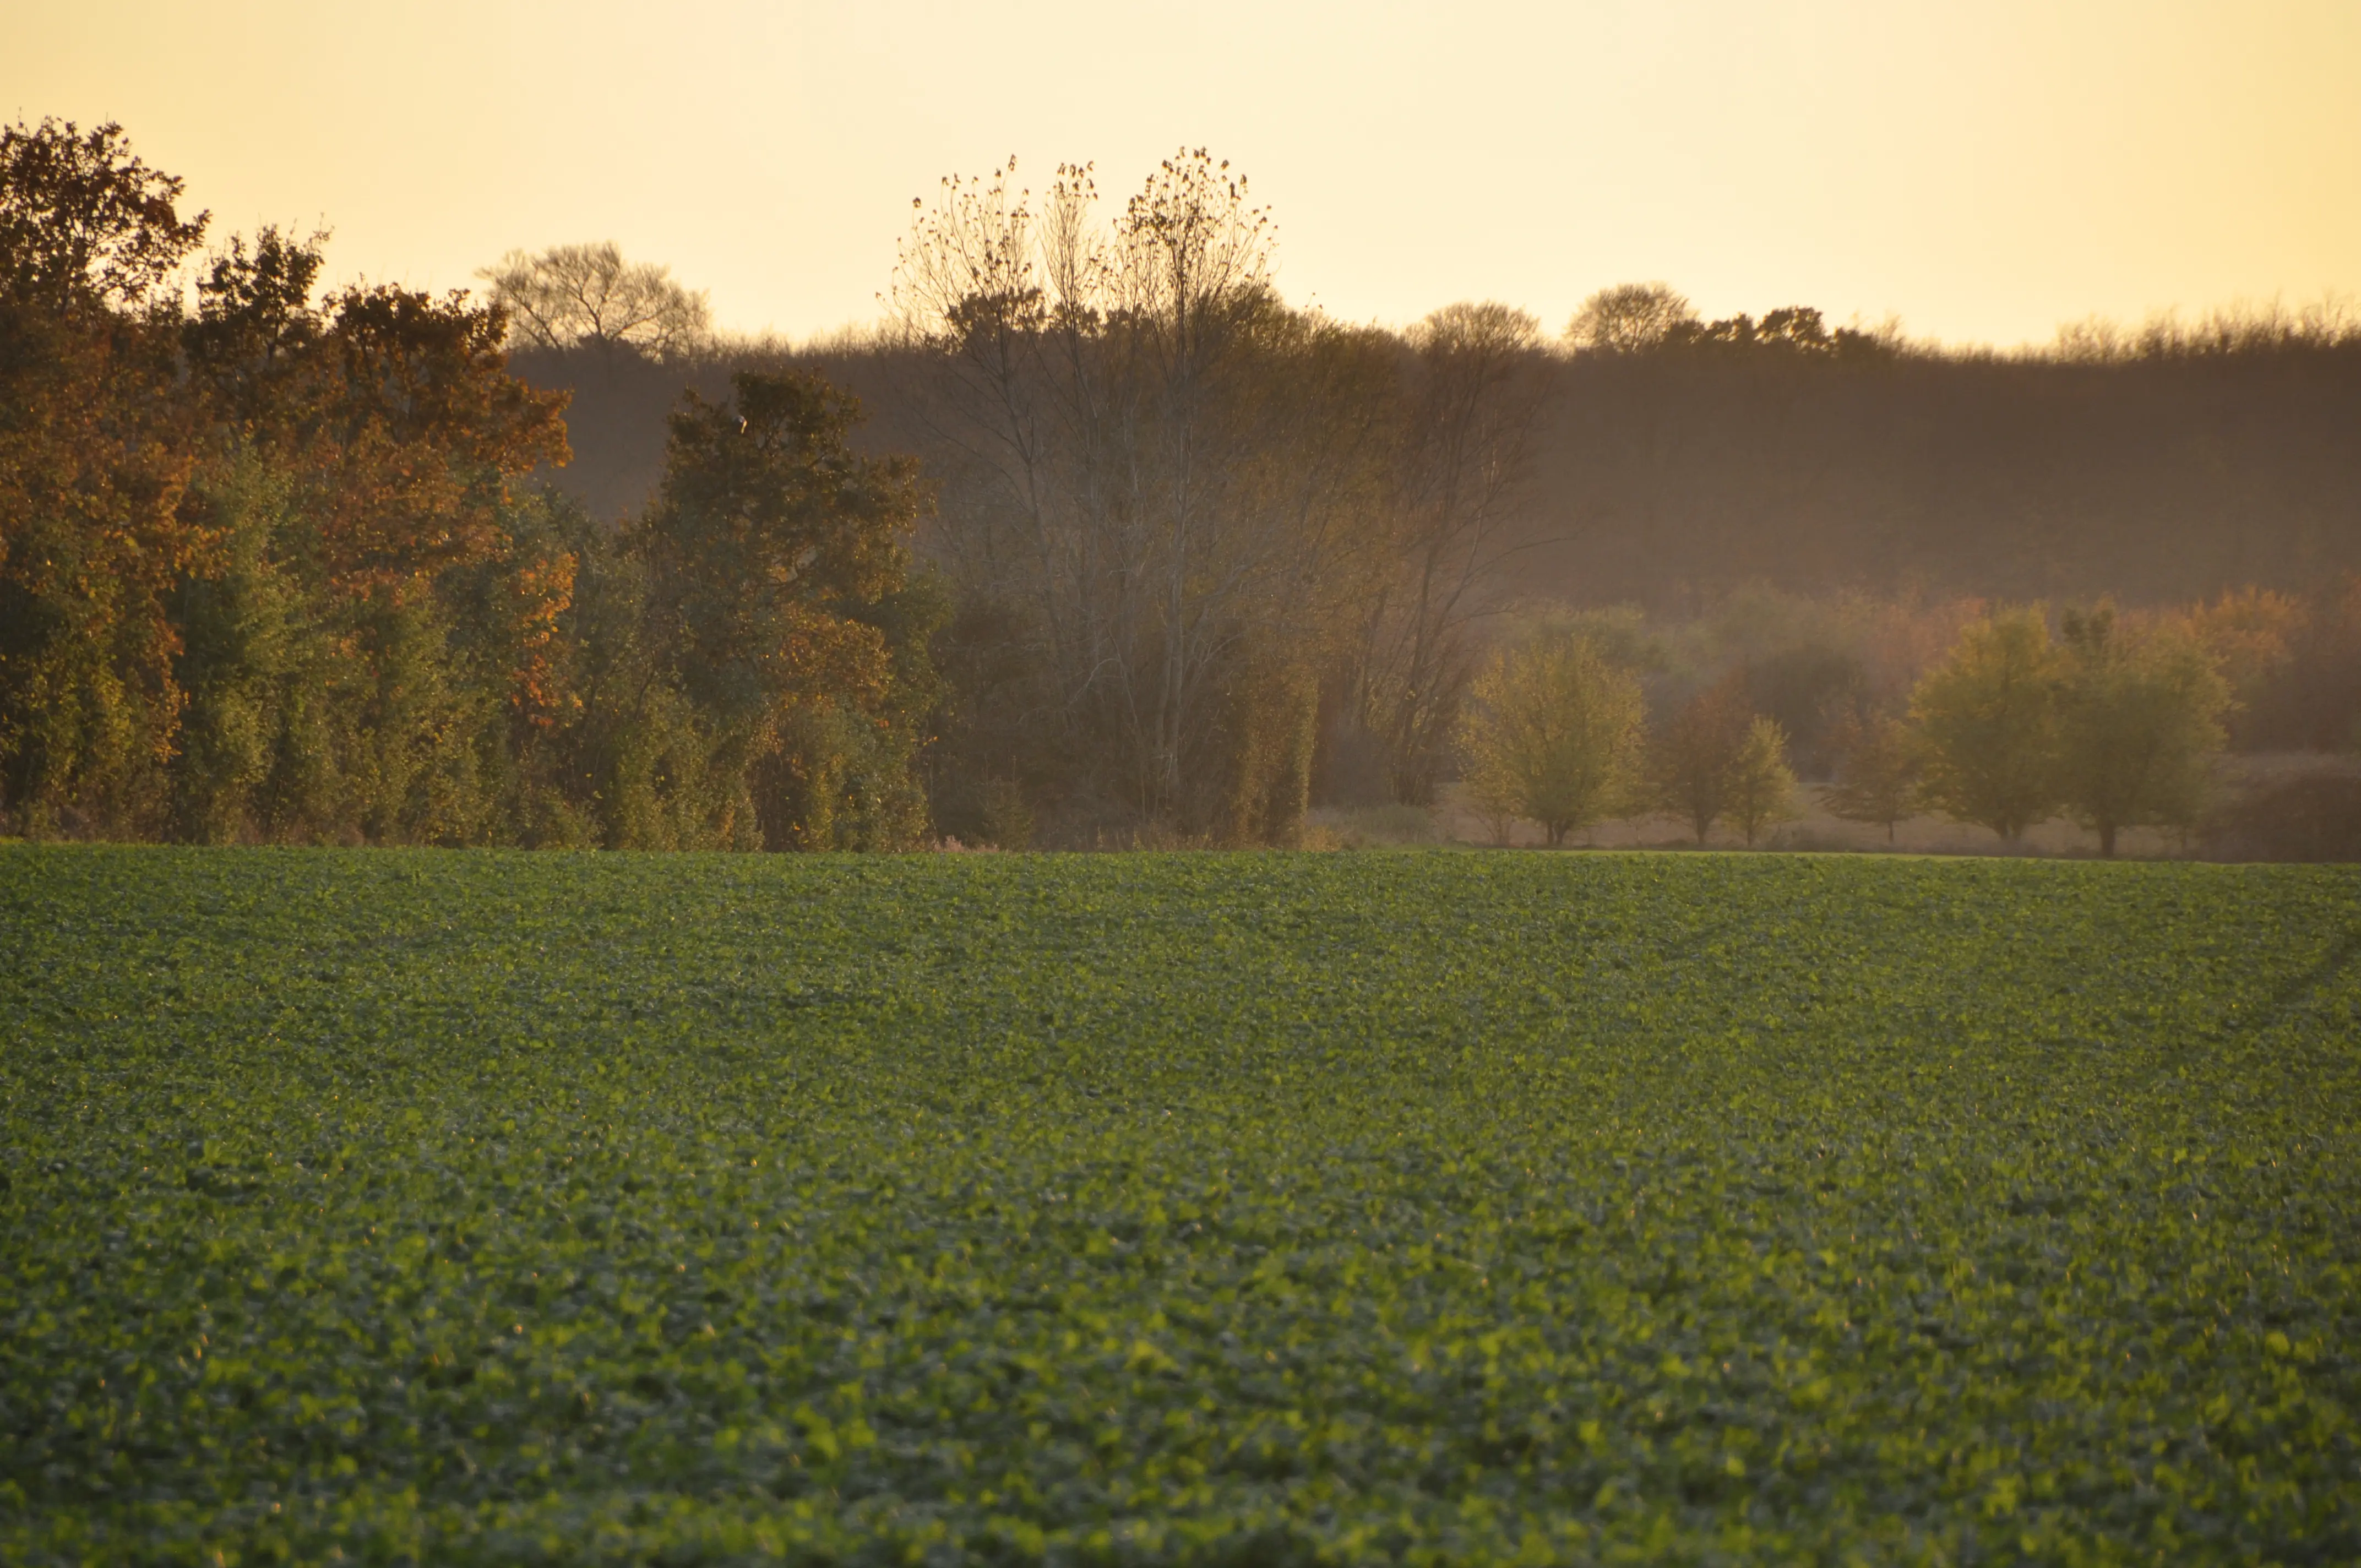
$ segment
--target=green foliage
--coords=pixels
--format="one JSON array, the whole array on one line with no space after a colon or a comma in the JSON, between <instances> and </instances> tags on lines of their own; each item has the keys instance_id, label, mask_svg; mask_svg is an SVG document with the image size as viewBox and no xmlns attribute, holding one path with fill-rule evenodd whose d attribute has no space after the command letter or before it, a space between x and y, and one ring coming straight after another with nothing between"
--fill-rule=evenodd
<instances>
[{"instance_id":1,"label":"green foliage","mask_svg":"<svg viewBox=\"0 0 2361 1568\"><path fill-rule=\"evenodd\" d=\"M2067 671L2037 608L2005 611L1966 627L1948 658L1921 680L1913 695L1910 713L1926 747L1923 797L1958 820L1979 823L2014 842L2026 828L2049 818L2061 805L2059 690Z\"/></svg>"},{"instance_id":2,"label":"green foliage","mask_svg":"<svg viewBox=\"0 0 2361 1568\"><path fill-rule=\"evenodd\" d=\"M1582 635L1543 635L1520 648L1496 656L1476 675L1461 731L1467 794L1477 809L1496 817L1526 818L1540 823L1551 846L1562 845L1568 832L1615 814L1629 794L1642 732L1643 704L1638 682Z\"/></svg>"},{"instance_id":3,"label":"green foliage","mask_svg":"<svg viewBox=\"0 0 2361 1568\"><path fill-rule=\"evenodd\" d=\"M1319 856L748 858L38 849L0 850L0 1560L619 1563L698 1561L2334 1563L2361 1556L2361 1264L2356 875L2352 870L1764 857Z\"/></svg>"},{"instance_id":4,"label":"green foliage","mask_svg":"<svg viewBox=\"0 0 2361 1568\"><path fill-rule=\"evenodd\" d=\"M1796 782L1786 760L1786 736L1776 719L1758 716L1751 721L1745 737L1730 763L1725 784L1726 811L1751 849L1764 828L1797 816L1794 801Z\"/></svg>"},{"instance_id":5,"label":"green foliage","mask_svg":"<svg viewBox=\"0 0 2361 1568\"><path fill-rule=\"evenodd\" d=\"M673 418L664 488L634 543L649 561L649 640L665 652L687 695L719 732L730 765L744 770L763 844L773 849L909 848L928 830L924 797L912 769L923 718L940 693L926 652L947 610L930 580L910 585L906 539L921 506L914 467L906 459L867 459L850 447L858 402L811 376L735 375L733 403L711 404L690 391Z\"/></svg>"},{"instance_id":6,"label":"green foliage","mask_svg":"<svg viewBox=\"0 0 2361 1568\"><path fill-rule=\"evenodd\" d=\"M2060 793L2078 818L2099 834L2103 855L2112 856L2122 827L2153 825L2191 829L2205 811L2213 762L2226 741L2223 720L2232 695L2213 657L2194 636L2166 627L2119 628L2110 609L2086 613L2070 612L2063 620L2069 666L2061 695Z\"/></svg>"},{"instance_id":7,"label":"green foliage","mask_svg":"<svg viewBox=\"0 0 2361 1568\"><path fill-rule=\"evenodd\" d=\"M304 732L310 697L324 690L334 673L333 650L295 574L275 557L291 505L283 477L250 460L224 469L204 497L222 545L214 570L181 582L171 609L181 644L175 674L188 695L173 764L174 835L189 841L221 843L334 819L336 809L325 784L334 761L313 751L318 737Z\"/></svg>"}]
</instances>

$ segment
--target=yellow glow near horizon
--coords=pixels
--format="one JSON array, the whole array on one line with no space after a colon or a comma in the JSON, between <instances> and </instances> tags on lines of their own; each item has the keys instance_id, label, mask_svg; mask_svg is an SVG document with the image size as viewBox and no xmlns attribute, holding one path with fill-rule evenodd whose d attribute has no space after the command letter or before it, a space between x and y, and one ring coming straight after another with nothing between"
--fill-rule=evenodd
<instances>
[{"instance_id":1,"label":"yellow glow near horizon","mask_svg":"<svg viewBox=\"0 0 2361 1568\"><path fill-rule=\"evenodd\" d=\"M1712 315L1801 302L1951 342L2044 342L2065 321L2361 289L2361 0L1747 4L1206 4L1186 6L717 4L690 9L506 0L366 7L268 0L200 7L137 0L110 7L16 6L0 19L0 115L120 121L149 163L181 176L221 236L267 223L334 228L330 274L458 288L506 249L607 237L709 293L722 325L802 336L876 316L914 194L1018 155L1021 177L1041 181L1060 159L1095 160L1113 206L1175 145L1206 145L1244 169L1279 221L1282 291L1347 319L1406 322L1455 299L1496 298L1533 310L1554 331L1592 288L1663 278Z\"/></svg>"}]
</instances>

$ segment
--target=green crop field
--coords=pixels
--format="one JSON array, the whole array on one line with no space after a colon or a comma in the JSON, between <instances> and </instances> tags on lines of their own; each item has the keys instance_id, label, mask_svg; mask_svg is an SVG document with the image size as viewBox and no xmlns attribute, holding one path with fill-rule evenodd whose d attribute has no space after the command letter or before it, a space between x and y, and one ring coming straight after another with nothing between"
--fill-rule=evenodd
<instances>
[{"instance_id":1,"label":"green crop field","mask_svg":"<svg viewBox=\"0 0 2361 1568\"><path fill-rule=\"evenodd\" d=\"M0 1562L1052 1562L2340 1563L2361 1561L2361 876L2351 869L1700 855L952 856L861 860L9 848L0 868Z\"/></svg>"}]
</instances>

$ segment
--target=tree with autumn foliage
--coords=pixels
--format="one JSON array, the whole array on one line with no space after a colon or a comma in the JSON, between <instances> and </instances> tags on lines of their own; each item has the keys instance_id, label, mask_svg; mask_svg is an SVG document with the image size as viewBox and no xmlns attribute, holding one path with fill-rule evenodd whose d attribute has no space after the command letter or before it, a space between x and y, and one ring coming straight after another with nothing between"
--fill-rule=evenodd
<instances>
[{"instance_id":1,"label":"tree with autumn foliage","mask_svg":"<svg viewBox=\"0 0 2361 1568\"><path fill-rule=\"evenodd\" d=\"M1795 780L1787 760L1787 741L1784 728L1769 717L1754 716L1727 770L1724 786L1725 811L1748 848L1752 848L1766 827L1795 817Z\"/></svg>"},{"instance_id":2,"label":"tree with autumn foliage","mask_svg":"<svg viewBox=\"0 0 2361 1568\"><path fill-rule=\"evenodd\" d=\"M560 781L532 776L544 737L579 700L559 688L551 645L569 600L577 556L529 523L534 503L517 488L536 467L565 461L564 397L533 391L506 372L499 311L392 287L349 288L315 300L322 245L265 229L251 246L236 239L203 270L181 339L207 441L195 490L222 542L220 570L188 581L189 663L227 707L219 714L201 694L181 764L181 830L207 837L361 837L395 841L473 842L545 836L519 823L548 820ZM279 690L277 702L256 708L260 685Z\"/></svg>"},{"instance_id":3,"label":"tree with autumn foliage","mask_svg":"<svg viewBox=\"0 0 2361 1568\"><path fill-rule=\"evenodd\" d=\"M1669 717L1652 739L1648 759L1649 793L1657 809L1687 824L1699 846L1705 843L1715 823L1730 809L1732 776L1746 748L1753 717L1747 702L1743 672L1736 672L1698 693Z\"/></svg>"},{"instance_id":4,"label":"tree with autumn foliage","mask_svg":"<svg viewBox=\"0 0 2361 1568\"><path fill-rule=\"evenodd\" d=\"M178 215L181 181L147 168L114 125L90 132L52 121L0 133L0 808L21 831L219 839L341 837L474 843L514 836L516 736L550 726L565 704L549 652L570 590L571 553L522 544L519 522L535 504L516 488L536 467L566 459L562 396L535 392L506 374L499 312L395 288L352 288L318 299L322 244L274 232L233 240L196 271L193 313L183 312L176 281L203 239L205 219ZM505 590L462 603L467 575L503 577Z\"/></svg>"},{"instance_id":5,"label":"tree with autumn foliage","mask_svg":"<svg viewBox=\"0 0 2361 1568\"><path fill-rule=\"evenodd\" d=\"M921 840L928 828L924 796L913 770L923 718L939 696L926 644L943 614L929 583L911 581L906 542L922 503L914 466L906 459L862 457L849 444L860 417L857 401L813 377L744 372L732 378L733 400L717 404L690 392L672 419L664 488L635 538L648 565L651 639L719 740L715 763L731 776L723 837L772 849L903 848Z\"/></svg>"},{"instance_id":6,"label":"tree with autumn foliage","mask_svg":"<svg viewBox=\"0 0 2361 1568\"><path fill-rule=\"evenodd\" d=\"M1831 740L1839 759L1836 781L1822 793L1822 803L1831 815L1841 819L1885 827L1889 846L1894 843L1896 826L1916 813L1921 764L1921 749L1910 729L1892 715L1853 712L1844 715Z\"/></svg>"},{"instance_id":7,"label":"tree with autumn foliage","mask_svg":"<svg viewBox=\"0 0 2361 1568\"><path fill-rule=\"evenodd\" d=\"M1521 817L1537 822L1551 848L1562 846L1568 833L1613 816L1627 806L1643 732L1644 701L1639 681L1586 637L1551 635L1492 657L1476 674L1458 735L1469 802L1488 819L1506 824Z\"/></svg>"},{"instance_id":8,"label":"tree with autumn foliage","mask_svg":"<svg viewBox=\"0 0 2361 1568\"><path fill-rule=\"evenodd\" d=\"M921 498L910 464L853 455L854 403L812 378L741 376L731 403L688 398L672 422L672 458L657 504L636 526L601 528L536 477L568 459L564 394L538 391L508 372L503 306L389 286L323 287L324 239L266 228L197 258L206 220L179 215L181 184L135 158L118 129L45 123L0 132L0 825L26 833L201 840L879 849L919 842L928 825L913 763L939 695L926 645L942 613L930 580L910 580L905 544Z\"/></svg>"},{"instance_id":9,"label":"tree with autumn foliage","mask_svg":"<svg viewBox=\"0 0 2361 1568\"><path fill-rule=\"evenodd\" d=\"M202 239L207 218L179 214L181 181L146 167L112 123L85 133L71 123L0 128L0 806L35 830L79 825L113 834L153 831L165 817L165 773L185 696L172 671L179 642L166 604L175 579L202 562L209 538L185 504L195 458L192 410L176 393L176 342L168 280Z\"/></svg>"}]
</instances>

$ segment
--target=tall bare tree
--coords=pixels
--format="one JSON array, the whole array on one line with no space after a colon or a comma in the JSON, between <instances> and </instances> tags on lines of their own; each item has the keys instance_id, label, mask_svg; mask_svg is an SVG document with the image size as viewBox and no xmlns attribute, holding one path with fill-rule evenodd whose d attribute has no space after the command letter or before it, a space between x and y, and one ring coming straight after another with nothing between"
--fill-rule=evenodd
<instances>
[{"instance_id":1,"label":"tall bare tree","mask_svg":"<svg viewBox=\"0 0 2361 1568\"><path fill-rule=\"evenodd\" d=\"M1394 560L1366 608L1356 692L1359 720L1380 743L1393 795L1403 804L1431 805L1474 664L1469 635L1506 561L1527 469L1533 422L1553 384L1541 350L1538 321L1525 312L1489 302L1453 304L1431 314L1409 334L1411 356L1393 445Z\"/></svg>"},{"instance_id":2,"label":"tall bare tree","mask_svg":"<svg viewBox=\"0 0 2361 1568\"><path fill-rule=\"evenodd\" d=\"M927 369L920 403L946 483L936 553L970 597L1008 606L1029 629L1041 676L1035 721L1061 731L1073 755L1103 759L1100 784L1143 818L1233 837L1285 838L1301 816L1308 772L1318 647L1338 623L1342 572L1374 508L1386 365L1381 339L1285 309L1271 289L1272 227L1240 176L1200 149L1167 159L1104 229L1093 222L1094 181L1088 167L1062 166L1037 214L1008 167L979 181L948 180L935 207L921 206L895 280L895 314Z\"/></svg>"}]
</instances>

